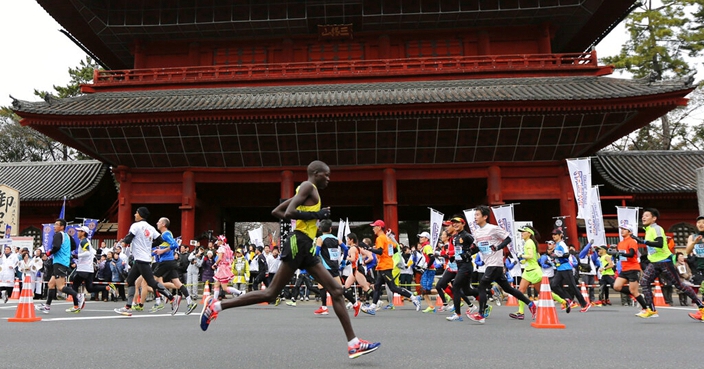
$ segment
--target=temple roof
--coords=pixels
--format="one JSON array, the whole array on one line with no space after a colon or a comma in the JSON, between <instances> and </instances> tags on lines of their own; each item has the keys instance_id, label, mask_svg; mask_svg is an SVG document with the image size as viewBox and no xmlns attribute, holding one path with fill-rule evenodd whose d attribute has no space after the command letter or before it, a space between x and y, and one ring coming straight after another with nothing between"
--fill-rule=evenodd
<instances>
[{"instance_id":1,"label":"temple roof","mask_svg":"<svg viewBox=\"0 0 704 369\"><path fill-rule=\"evenodd\" d=\"M626 193L643 194L692 193L697 192L697 178L696 169L704 167L704 151L641 151L611 152L603 151L598 153L593 163L595 168L606 181L617 189Z\"/></svg>"},{"instance_id":2,"label":"temple roof","mask_svg":"<svg viewBox=\"0 0 704 369\"><path fill-rule=\"evenodd\" d=\"M247 110L264 109L298 109L334 107L350 107L441 103L560 101L580 101L627 98L654 95L691 89L689 85L680 81L667 81L652 83L642 80L633 80L602 77L585 76L579 77L515 78L412 82L390 82L355 84L327 84L294 86L193 89L178 89L96 93L68 99L35 102L15 101L12 106L18 114L27 113L47 115L94 116L146 113Z\"/></svg>"},{"instance_id":3,"label":"temple roof","mask_svg":"<svg viewBox=\"0 0 704 369\"><path fill-rule=\"evenodd\" d=\"M108 166L97 160L84 160L82 161L31 162L0 163L0 183L19 190L20 196L20 201L60 201L66 196L67 200L80 198L89 194L97 187L103 177L107 172Z\"/></svg>"}]
</instances>

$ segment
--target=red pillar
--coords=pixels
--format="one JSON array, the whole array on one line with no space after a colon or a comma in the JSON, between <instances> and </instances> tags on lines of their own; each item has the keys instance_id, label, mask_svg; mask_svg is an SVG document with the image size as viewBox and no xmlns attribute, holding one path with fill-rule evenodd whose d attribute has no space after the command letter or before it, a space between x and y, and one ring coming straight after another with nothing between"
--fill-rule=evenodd
<instances>
[{"instance_id":1,"label":"red pillar","mask_svg":"<svg viewBox=\"0 0 704 369\"><path fill-rule=\"evenodd\" d=\"M282 171L281 176L281 199L288 199L294 197L294 189L293 172L288 170Z\"/></svg>"},{"instance_id":2,"label":"red pillar","mask_svg":"<svg viewBox=\"0 0 704 369\"><path fill-rule=\"evenodd\" d=\"M576 219L577 211L571 181L566 167L563 174L560 178L560 187L561 191L560 196L560 215L565 216L564 223L564 227L566 228L566 232L569 239L568 243L575 246L579 250L580 246L577 229Z\"/></svg>"},{"instance_id":3,"label":"red pillar","mask_svg":"<svg viewBox=\"0 0 704 369\"><path fill-rule=\"evenodd\" d=\"M397 194L396 174L394 169L388 168L383 171L383 193L384 219L387 229L392 229L398 238L399 231L398 227Z\"/></svg>"},{"instance_id":4,"label":"red pillar","mask_svg":"<svg viewBox=\"0 0 704 369\"><path fill-rule=\"evenodd\" d=\"M117 238L120 239L128 234L129 228L132 223L133 217L131 197L131 174L126 166L122 166L122 165L113 170L120 184L120 188L118 196L118 225Z\"/></svg>"},{"instance_id":5,"label":"red pillar","mask_svg":"<svg viewBox=\"0 0 704 369\"><path fill-rule=\"evenodd\" d=\"M181 235L184 242L190 242L190 240L194 239L195 229L195 216L196 196L194 175L192 171L186 171L183 173L182 202L179 208L181 211Z\"/></svg>"}]
</instances>

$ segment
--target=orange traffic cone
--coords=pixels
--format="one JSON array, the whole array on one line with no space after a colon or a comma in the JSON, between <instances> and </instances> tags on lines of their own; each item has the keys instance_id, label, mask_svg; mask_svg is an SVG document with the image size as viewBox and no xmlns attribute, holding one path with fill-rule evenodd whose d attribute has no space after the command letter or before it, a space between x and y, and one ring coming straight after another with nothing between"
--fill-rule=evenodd
<instances>
[{"instance_id":1,"label":"orange traffic cone","mask_svg":"<svg viewBox=\"0 0 704 369\"><path fill-rule=\"evenodd\" d=\"M580 287L582 296L587 303L590 303L589 295L584 282L581 282Z\"/></svg>"},{"instance_id":2,"label":"orange traffic cone","mask_svg":"<svg viewBox=\"0 0 704 369\"><path fill-rule=\"evenodd\" d=\"M656 279L654 283L655 287L653 291L653 304L656 306L669 306L671 305L667 304L664 298L659 280L660 279Z\"/></svg>"},{"instance_id":3,"label":"orange traffic cone","mask_svg":"<svg viewBox=\"0 0 704 369\"><path fill-rule=\"evenodd\" d=\"M438 295L436 299L436 303L435 306L436 308L440 308L444 306L442 299L441 300L440 295Z\"/></svg>"},{"instance_id":4,"label":"orange traffic cone","mask_svg":"<svg viewBox=\"0 0 704 369\"><path fill-rule=\"evenodd\" d=\"M403 300L400 294L396 293L394 293L393 298L393 303L395 307L398 307L403 306Z\"/></svg>"},{"instance_id":5,"label":"orange traffic cone","mask_svg":"<svg viewBox=\"0 0 704 369\"><path fill-rule=\"evenodd\" d=\"M530 324L535 328L564 329L565 325L560 323L557 316L557 311L556 311L552 296L552 292L550 288L550 282L547 276L543 276L540 290L539 299L537 303L537 312L536 321Z\"/></svg>"},{"instance_id":6,"label":"orange traffic cone","mask_svg":"<svg viewBox=\"0 0 704 369\"><path fill-rule=\"evenodd\" d=\"M18 278L15 278L15 281L13 290L11 295L9 299L11 299L15 300L20 299L21 293L20 287L20 283Z\"/></svg>"},{"instance_id":7,"label":"orange traffic cone","mask_svg":"<svg viewBox=\"0 0 704 369\"><path fill-rule=\"evenodd\" d=\"M39 321L43 318L35 316L35 308L33 302L33 290L30 276L26 275L24 280L24 284L20 294L19 303L17 307L15 318L9 318L7 322L32 322Z\"/></svg>"},{"instance_id":8,"label":"orange traffic cone","mask_svg":"<svg viewBox=\"0 0 704 369\"><path fill-rule=\"evenodd\" d=\"M506 306L518 306L518 300L513 295L509 294ZM512 287L515 287L513 286L515 285L511 284ZM496 296L495 298L497 298Z\"/></svg>"},{"instance_id":9,"label":"orange traffic cone","mask_svg":"<svg viewBox=\"0 0 704 369\"><path fill-rule=\"evenodd\" d=\"M266 285L262 284L260 290L262 291L266 290ZM270 303L266 302L262 302L258 304L262 305L267 305ZM332 305L331 303L330 305Z\"/></svg>"},{"instance_id":10,"label":"orange traffic cone","mask_svg":"<svg viewBox=\"0 0 704 369\"><path fill-rule=\"evenodd\" d=\"M327 296L326 301L326 306L333 306L333 304L331 296L329 293L326 293Z\"/></svg>"},{"instance_id":11,"label":"orange traffic cone","mask_svg":"<svg viewBox=\"0 0 704 369\"><path fill-rule=\"evenodd\" d=\"M210 297L211 294L209 285L209 281L206 281L204 289L203 296L201 303L204 304L205 304L206 300Z\"/></svg>"}]
</instances>

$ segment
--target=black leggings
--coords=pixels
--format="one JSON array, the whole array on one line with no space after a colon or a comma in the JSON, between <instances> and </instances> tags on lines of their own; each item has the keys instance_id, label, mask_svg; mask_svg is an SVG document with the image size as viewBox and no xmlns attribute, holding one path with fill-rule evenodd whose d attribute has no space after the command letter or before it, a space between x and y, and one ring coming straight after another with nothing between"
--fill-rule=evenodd
<instances>
[{"instance_id":1,"label":"black leggings","mask_svg":"<svg viewBox=\"0 0 704 369\"><path fill-rule=\"evenodd\" d=\"M132 302L134 297L135 291L134 285L137 278L141 275L148 285L150 287L156 292L158 292L166 297L170 302L173 298L173 295L160 283L156 281L153 275L153 272L148 262L135 260L126 280L128 288L128 303Z\"/></svg>"},{"instance_id":2,"label":"black leggings","mask_svg":"<svg viewBox=\"0 0 704 369\"><path fill-rule=\"evenodd\" d=\"M76 272L73 278L72 282L72 286L75 291L78 291L81 284L85 281L85 287L87 292L92 293L97 293L106 291L106 286L101 286L93 284L94 273L90 272Z\"/></svg>"},{"instance_id":3,"label":"black leggings","mask_svg":"<svg viewBox=\"0 0 704 369\"><path fill-rule=\"evenodd\" d=\"M479 289L480 308L479 313L483 314L487 305L487 289L491 287L492 282L496 282L503 290L503 291L512 295L527 305L530 305L531 301L520 291L512 287L510 283L507 280L503 271L503 267L487 267L483 277L479 284Z\"/></svg>"},{"instance_id":4,"label":"black leggings","mask_svg":"<svg viewBox=\"0 0 704 369\"><path fill-rule=\"evenodd\" d=\"M405 289L398 287L395 283L392 274L392 270L377 270L377 277L374 286L373 303L376 304L380 298L381 292L381 288L385 283L393 293L397 293L405 297L410 298L413 296L411 292Z\"/></svg>"},{"instance_id":5,"label":"black leggings","mask_svg":"<svg viewBox=\"0 0 704 369\"><path fill-rule=\"evenodd\" d=\"M702 307L702 301L698 298L696 293L693 289L682 282L674 265L669 258L664 261L648 264L644 272L640 282L647 305L653 310L655 310L651 285L654 281L661 273L672 281L675 286L690 298L698 307Z\"/></svg>"},{"instance_id":6,"label":"black leggings","mask_svg":"<svg viewBox=\"0 0 704 369\"><path fill-rule=\"evenodd\" d=\"M437 291L439 296L443 303L445 306L447 303L445 296L445 290L450 282L454 279L457 273L446 269L437 283L435 287Z\"/></svg>"},{"instance_id":7,"label":"black leggings","mask_svg":"<svg viewBox=\"0 0 704 369\"><path fill-rule=\"evenodd\" d=\"M551 287L554 292L564 299L570 299L571 295L568 294L563 287L563 284L567 284L569 292L577 299L582 307L585 307L587 305L586 301L581 294L581 292L577 289L574 277L573 270L569 269L570 270L556 270L553 278L551 282Z\"/></svg>"},{"instance_id":8,"label":"black leggings","mask_svg":"<svg viewBox=\"0 0 704 369\"><path fill-rule=\"evenodd\" d=\"M473 271L472 263L462 262L457 262L458 270L454 279L452 288L453 296L453 302L456 314L461 315L461 299L463 299L469 303L467 295L470 295L476 297L480 296L480 292L471 287L471 278Z\"/></svg>"}]
</instances>

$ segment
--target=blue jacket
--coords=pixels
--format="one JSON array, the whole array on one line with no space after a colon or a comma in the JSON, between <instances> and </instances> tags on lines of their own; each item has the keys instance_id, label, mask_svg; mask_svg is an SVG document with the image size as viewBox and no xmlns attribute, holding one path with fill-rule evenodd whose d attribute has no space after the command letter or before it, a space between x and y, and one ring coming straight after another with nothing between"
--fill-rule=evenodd
<instances>
[{"instance_id":1,"label":"blue jacket","mask_svg":"<svg viewBox=\"0 0 704 369\"><path fill-rule=\"evenodd\" d=\"M579 254L579 259L583 259L588 256L587 255L589 250L591 249L592 245L593 244L589 243L583 247ZM601 263L598 255L596 252L592 252L591 258L594 265L597 269L601 267Z\"/></svg>"}]
</instances>

